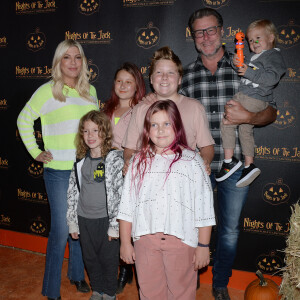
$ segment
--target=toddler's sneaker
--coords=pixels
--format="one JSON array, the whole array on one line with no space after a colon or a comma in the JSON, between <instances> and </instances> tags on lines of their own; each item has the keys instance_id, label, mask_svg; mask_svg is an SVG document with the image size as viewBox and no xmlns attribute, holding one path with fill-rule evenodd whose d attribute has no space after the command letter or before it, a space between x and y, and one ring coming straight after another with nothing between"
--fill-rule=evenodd
<instances>
[{"instance_id":1,"label":"toddler's sneaker","mask_svg":"<svg viewBox=\"0 0 300 300\"><path fill-rule=\"evenodd\" d=\"M239 179L236 184L236 187L244 187L249 185L259 176L261 172L259 168L258 168L253 164L249 164L251 165L247 168L245 168L243 169L241 177Z\"/></svg>"},{"instance_id":2,"label":"toddler's sneaker","mask_svg":"<svg viewBox=\"0 0 300 300\"><path fill-rule=\"evenodd\" d=\"M229 163L225 163L227 162L223 161L222 167L218 174L215 176L215 180L218 182L219 182L223 181L229 177L242 166L242 162L234 157L232 157L232 161Z\"/></svg>"}]
</instances>

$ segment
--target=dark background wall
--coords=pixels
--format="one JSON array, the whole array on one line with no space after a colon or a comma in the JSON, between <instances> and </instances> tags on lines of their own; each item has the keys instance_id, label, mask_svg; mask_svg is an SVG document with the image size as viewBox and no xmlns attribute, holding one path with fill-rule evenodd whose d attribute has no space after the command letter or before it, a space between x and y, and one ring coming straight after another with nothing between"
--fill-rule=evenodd
<instances>
[{"instance_id":1,"label":"dark background wall","mask_svg":"<svg viewBox=\"0 0 300 300\"><path fill-rule=\"evenodd\" d=\"M96 87L99 100L103 103L109 96L115 70L125 61L133 62L140 67L149 89L148 69L149 59L155 50L166 45L170 46L181 59L184 66L194 60L197 55L187 25L190 14L198 8L209 7L217 9L224 18L224 42L229 49L234 51L234 34L240 30L245 31L249 23L256 19L263 18L271 19L277 27L279 34L278 46L281 50L287 66L287 72L275 91L275 99L278 105L278 117L276 122L269 126L255 130L257 148L256 161L262 172L261 176L252 184L241 222L241 234L237 259L234 267L238 269L252 271L258 268L267 273L272 273L279 267L283 267L283 254L279 251L285 247L285 239L289 231L290 206L299 199L300 189L300 137L299 124L300 62L299 58L300 42L300 1L260 0L113 0L21 0L19 1L2 1L0 7L0 75L1 83L0 100L0 228L44 236L48 235L50 222L49 209L42 178L43 168L29 156L19 136L16 125L16 120L20 111L36 89L48 80L55 48L60 41L69 38L75 39L81 43L87 56L92 74L92 84ZM35 130L36 137L42 148L41 128L37 122Z\"/></svg>"}]
</instances>

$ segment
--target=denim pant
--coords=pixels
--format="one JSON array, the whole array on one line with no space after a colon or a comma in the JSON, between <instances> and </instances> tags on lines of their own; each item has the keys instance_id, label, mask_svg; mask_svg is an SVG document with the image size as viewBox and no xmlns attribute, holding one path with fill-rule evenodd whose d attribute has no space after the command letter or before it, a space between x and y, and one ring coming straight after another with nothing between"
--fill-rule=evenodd
<instances>
[{"instance_id":1,"label":"denim pant","mask_svg":"<svg viewBox=\"0 0 300 300\"><path fill-rule=\"evenodd\" d=\"M84 268L81 249L79 240L74 240L70 237L66 219L67 207L67 192L71 170L56 170L49 168L44 168L44 178L51 215L51 226L48 241L47 248L46 263L43 284L42 294L51 298L55 298L60 296L61 275L65 249L67 241L69 242L69 253L68 278L76 281L80 281L84 279Z\"/></svg>"},{"instance_id":2,"label":"denim pant","mask_svg":"<svg viewBox=\"0 0 300 300\"><path fill-rule=\"evenodd\" d=\"M232 274L232 267L236 254L239 232L239 225L241 213L247 198L249 187L239 188L235 186L241 175L242 169L237 171L226 180L217 183L215 180L214 174L210 175L211 179L213 190L217 184L217 208L216 212L217 222L217 229L216 250L214 255L213 274L213 288L222 288L227 287L230 278Z\"/></svg>"}]
</instances>

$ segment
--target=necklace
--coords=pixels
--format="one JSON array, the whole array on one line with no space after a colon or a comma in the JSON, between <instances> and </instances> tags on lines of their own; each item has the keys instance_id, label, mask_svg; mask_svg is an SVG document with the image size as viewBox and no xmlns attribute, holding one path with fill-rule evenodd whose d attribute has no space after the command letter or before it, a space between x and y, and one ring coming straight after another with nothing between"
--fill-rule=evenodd
<instances>
[{"instance_id":1,"label":"necklace","mask_svg":"<svg viewBox=\"0 0 300 300\"><path fill-rule=\"evenodd\" d=\"M74 87L66 83L63 83L71 89L75 89L75 85Z\"/></svg>"}]
</instances>

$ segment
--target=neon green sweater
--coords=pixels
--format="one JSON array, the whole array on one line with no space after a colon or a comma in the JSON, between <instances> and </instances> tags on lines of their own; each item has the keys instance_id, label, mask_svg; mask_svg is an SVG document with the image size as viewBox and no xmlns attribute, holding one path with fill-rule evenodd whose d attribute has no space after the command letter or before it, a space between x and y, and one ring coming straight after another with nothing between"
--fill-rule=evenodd
<instances>
[{"instance_id":1,"label":"neon green sweater","mask_svg":"<svg viewBox=\"0 0 300 300\"><path fill-rule=\"evenodd\" d=\"M52 161L43 166L59 170L71 170L76 157L76 151L74 141L78 128L80 118L88 112L92 110L98 110L97 97L95 88L91 85L90 88L90 94L95 101L94 103L81 98L76 90L65 86L68 91L68 95L65 103L54 99L51 88L52 82L50 81L37 89L18 116L17 123L21 138L30 154L34 159L42 152L39 148L36 142L33 125L35 120L41 118L42 132L45 151L46 150L50 151L53 157Z\"/></svg>"}]
</instances>

